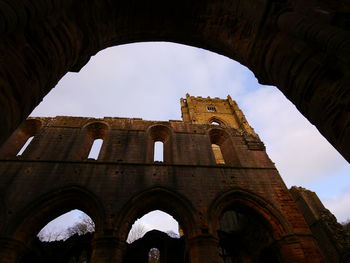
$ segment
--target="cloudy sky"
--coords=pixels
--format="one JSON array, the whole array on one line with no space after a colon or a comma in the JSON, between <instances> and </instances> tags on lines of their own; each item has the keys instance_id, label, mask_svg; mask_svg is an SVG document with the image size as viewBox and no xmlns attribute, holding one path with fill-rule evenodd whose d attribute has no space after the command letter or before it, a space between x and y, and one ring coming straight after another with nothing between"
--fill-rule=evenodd
<instances>
[{"instance_id":1,"label":"cloudy sky","mask_svg":"<svg viewBox=\"0 0 350 263\"><path fill-rule=\"evenodd\" d=\"M172 43L156 42L158 43L138 43L119 46L103 50L93 57L87 65L78 73L67 73L43 101L30 116L55 116L59 115L101 117L107 116L128 117L138 117L148 120L158 120L181 119L179 99L187 93L194 96L227 98L228 93L238 103L252 126L266 145L269 156L275 163L281 175L288 187L295 185L304 187L316 192L326 207L334 213L341 223L350 217L350 166L345 160L296 109L276 87L259 85L257 80L249 69L228 58L205 50Z\"/></svg>"}]
</instances>

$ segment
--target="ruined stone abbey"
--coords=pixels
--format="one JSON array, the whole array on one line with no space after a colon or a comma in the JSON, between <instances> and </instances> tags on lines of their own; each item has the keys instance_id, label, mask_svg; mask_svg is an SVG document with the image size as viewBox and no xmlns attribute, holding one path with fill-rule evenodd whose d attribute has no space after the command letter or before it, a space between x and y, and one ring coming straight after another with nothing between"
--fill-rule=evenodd
<instances>
[{"instance_id":1,"label":"ruined stone abbey","mask_svg":"<svg viewBox=\"0 0 350 263\"><path fill-rule=\"evenodd\" d=\"M271 161L265 153L264 146L231 98L224 100L187 97L181 102L183 121L156 122L137 119L113 118L98 119L67 117L27 119L28 115L67 72L77 72L99 51L111 46L144 41L168 41L204 48L231 58L248 67L261 84L276 86L342 155L350 162L350 0L344 0L201 0L153 1L129 0L0 0L0 163L0 263L49 262L64 262L85 250L91 263L144 262L149 243L160 248L162 262L349 262L348 240L335 220L323 206L315 194L301 188L287 189ZM96 223L95 234L51 246L36 243L34 239L37 233L47 222L61 214L75 208L85 211ZM152 232L133 246L126 245L125 240L132 221L155 208L175 216L185 233L181 240L175 241L157 232ZM103 144L96 161L87 158L95 139L103 139ZM163 142L163 162L154 162L154 142ZM26 151L17 156L21 147L30 137L34 137Z\"/></svg>"},{"instance_id":2,"label":"ruined stone abbey","mask_svg":"<svg viewBox=\"0 0 350 263\"><path fill-rule=\"evenodd\" d=\"M115 262L147 262L149 250L154 247L160 249L160 262L186 262L190 263L219 262L349 262L349 244L334 218L323 206L314 193L301 188L287 189L273 163L266 154L264 145L230 95L227 99L194 97L187 94L181 101L182 121L147 121L136 118L109 118L98 119L82 117L29 118L17 129L0 150L0 183L3 193L0 205L0 258L2 263L56 262L66 263L84 253L87 261L92 263ZM96 226L95 233L58 242L39 242L35 237L43 226L56 217L73 209L80 209L92 218ZM146 213L157 209L164 211L171 215L179 222L184 235L178 240L156 231L129 245L126 239L132 223ZM98 139L104 140L97 159L88 158L93 142ZM154 161L154 148L156 141L163 144L162 161ZM24 152L18 155L20 149L30 137L34 137Z\"/></svg>"}]
</instances>

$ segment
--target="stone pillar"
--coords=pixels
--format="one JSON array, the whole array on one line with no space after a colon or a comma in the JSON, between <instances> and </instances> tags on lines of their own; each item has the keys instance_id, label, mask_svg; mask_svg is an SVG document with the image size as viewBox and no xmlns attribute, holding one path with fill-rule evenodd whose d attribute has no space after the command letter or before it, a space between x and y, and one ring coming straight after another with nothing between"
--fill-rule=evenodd
<instances>
[{"instance_id":1,"label":"stone pillar","mask_svg":"<svg viewBox=\"0 0 350 263\"><path fill-rule=\"evenodd\" d=\"M4 238L5 239L0 239L0 262L3 263L16 263L20 262L21 259L24 254L27 250L27 248L25 244L17 240Z\"/></svg>"},{"instance_id":2,"label":"stone pillar","mask_svg":"<svg viewBox=\"0 0 350 263\"><path fill-rule=\"evenodd\" d=\"M104 236L102 237L97 237L93 239L92 244L92 251L93 249L90 263L109 263L111 262L116 263L120 263L122 262L126 246L125 242L120 241L118 238L110 236Z\"/></svg>"},{"instance_id":3,"label":"stone pillar","mask_svg":"<svg viewBox=\"0 0 350 263\"><path fill-rule=\"evenodd\" d=\"M220 261L218 246L218 240L214 237L211 235L207 234L205 235L201 235L194 237L189 240L189 252L190 262L193 263L219 263Z\"/></svg>"}]
</instances>

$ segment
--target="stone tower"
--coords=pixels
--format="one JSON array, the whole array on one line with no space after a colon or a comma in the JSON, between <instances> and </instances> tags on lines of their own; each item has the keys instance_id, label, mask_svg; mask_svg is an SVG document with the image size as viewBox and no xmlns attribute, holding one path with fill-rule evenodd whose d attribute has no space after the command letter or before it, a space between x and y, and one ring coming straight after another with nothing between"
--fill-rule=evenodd
<instances>
[{"instance_id":1,"label":"stone tower","mask_svg":"<svg viewBox=\"0 0 350 263\"><path fill-rule=\"evenodd\" d=\"M208 98L196 97L191 96L187 93L185 99L181 97L181 108L182 118L185 123L200 124L211 124L218 125L222 127L228 127L233 128L243 133L246 133L255 136L257 136L253 129L251 128L244 115L240 109L235 101L234 102L228 94L227 99L214 98L206 97Z\"/></svg>"},{"instance_id":2,"label":"stone tower","mask_svg":"<svg viewBox=\"0 0 350 263\"><path fill-rule=\"evenodd\" d=\"M303 206L301 210L286 187L274 165L266 154L264 145L249 124L235 102L228 95L227 99L193 97L187 94L185 99L181 99L182 121L148 121L137 118L104 118L100 119L79 117L30 118L17 129L0 150L0 255L1 263L55 262L62 263L84 256L89 263L132 262L148 262L149 249L158 248L162 262L210 263L253 262L298 262L303 263L330 262L320 251L317 237L311 230L301 211L306 214L311 205ZM64 241L47 243L38 241L35 236L43 226L56 217L73 209L80 209L91 217L96 227L94 235L74 236ZM168 213L178 221L183 231L181 238L175 239L157 231L153 231L131 244L125 242L133 221L156 208ZM87 158L96 139L103 140L97 159ZM155 162L154 150L156 141L163 143L163 162ZM31 136L33 140L22 154L18 152Z\"/></svg>"}]
</instances>

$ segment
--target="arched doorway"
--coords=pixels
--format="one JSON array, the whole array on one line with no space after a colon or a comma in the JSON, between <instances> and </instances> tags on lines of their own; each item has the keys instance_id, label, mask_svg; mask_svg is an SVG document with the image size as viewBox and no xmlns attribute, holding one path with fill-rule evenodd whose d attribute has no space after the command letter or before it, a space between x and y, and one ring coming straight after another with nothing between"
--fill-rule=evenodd
<instances>
[{"instance_id":1,"label":"arched doorway","mask_svg":"<svg viewBox=\"0 0 350 263\"><path fill-rule=\"evenodd\" d=\"M170 231L160 231L156 229L147 232L147 228L142 230L141 238L134 240L130 243L129 247L124 253L123 259L126 262L135 262L135 257L142 257L137 259L147 263L150 249L155 248L159 249L160 253L160 262L188 262L189 254L189 243L188 239L199 231L198 227L195 223L196 218L195 213L195 209L189 201L180 195L167 189L159 187L148 189L131 198L132 202L126 204L120 213L122 215L117 223L117 227L119 234L119 239L127 241L132 225L137 219L154 210L159 210L166 213L178 222L178 232L174 228ZM154 218L150 221L157 221L157 218ZM139 251L137 254L135 251Z\"/></svg>"},{"instance_id":2,"label":"arched doorway","mask_svg":"<svg viewBox=\"0 0 350 263\"><path fill-rule=\"evenodd\" d=\"M45 262L68 263L81 263L90 261L92 250L91 244L94 231L95 233L95 224L89 216L80 210L72 210L72 211L65 213L49 222L41 229L36 238L31 244L30 248L23 257L21 261L23 263Z\"/></svg>"},{"instance_id":3,"label":"arched doorway","mask_svg":"<svg viewBox=\"0 0 350 263\"><path fill-rule=\"evenodd\" d=\"M101 230L104 214L104 209L102 205L95 195L83 188L72 186L58 189L41 195L37 198L28 203L26 207L16 212L15 219L7 223L2 234L6 239L0 240L6 244L0 247L0 257L4 258L5 262L18 262L34 260L33 262L45 262L50 254L45 252L49 239L55 241L61 237L65 238L73 234L63 246L59 240L57 241L62 245L49 245L54 250L56 250L58 256L54 259L50 259L50 261L56 260L61 263L65 262L74 256L78 258L81 256L86 257L92 253L91 244L93 227L97 233ZM84 212L89 224L87 232L86 230L87 224L80 224L72 229L65 230L61 233L50 232L42 235L42 243L37 236L46 224L58 217L74 209ZM88 235L78 235L86 232ZM77 255L74 251L78 251Z\"/></svg>"},{"instance_id":4,"label":"arched doorway","mask_svg":"<svg viewBox=\"0 0 350 263\"><path fill-rule=\"evenodd\" d=\"M178 223L172 216L159 210L155 210L143 216L134 223L128 235L127 243L128 243L125 255L124 256L123 263L140 262L148 263L175 262L188 262L188 257L187 253L185 236Z\"/></svg>"},{"instance_id":5,"label":"arched doorway","mask_svg":"<svg viewBox=\"0 0 350 263\"><path fill-rule=\"evenodd\" d=\"M218 230L220 255L221 259L223 263L241 263L256 262L263 263L274 262L276 263L283 262L280 255L273 236L273 232L266 221L264 219L251 209L240 204L235 204L229 208L220 216L220 226Z\"/></svg>"}]
</instances>

